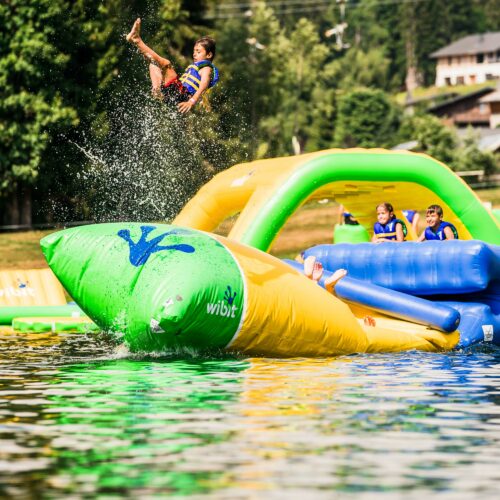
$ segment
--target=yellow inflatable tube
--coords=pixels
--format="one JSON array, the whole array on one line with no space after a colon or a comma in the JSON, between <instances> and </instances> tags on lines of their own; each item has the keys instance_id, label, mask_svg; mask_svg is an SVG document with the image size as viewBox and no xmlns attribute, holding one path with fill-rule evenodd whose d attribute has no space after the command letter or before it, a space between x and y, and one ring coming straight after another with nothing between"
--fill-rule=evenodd
<instances>
[{"instance_id":1,"label":"yellow inflatable tube","mask_svg":"<svg viewBox=\"0 0 500 500\"><path fill-rule=\"evenodd\" d=\"M266 354L278 357L295 356L326 356L361 352L395 352L415 349L427 351L451 350L460 341L458 332L448 334L418 325L375 314L367 309L346 304L286 264L266 254L225 238L218 237L237 261L244 276L246 291L245 313L241 327L227 346L229 350L258 355ZM376 326L365 326L363 320L368 314L376 319Z\"/></svg>"},{"instance_id":2,"label":"yellow inflatable tube","mask_svg":"<svg viewBox=\"0 0 500 500\"><path fill-rule=\"evenodd\" d=\"M378 316L376 327L364 326L363 319L369 311L354 308L331 294L290 265L264 252L224 237L196 230L158 224L149 226L128 222L77 227L52 234L42 240L43 249L50 266L77 303L101 329L121 332L132 351L162 352L180 348L203 350L222 350L266 357L319 357L368 352L387 352L414 349L433 351L455 347L459 336L446 334Z\"/></svg>"}]
</instances>

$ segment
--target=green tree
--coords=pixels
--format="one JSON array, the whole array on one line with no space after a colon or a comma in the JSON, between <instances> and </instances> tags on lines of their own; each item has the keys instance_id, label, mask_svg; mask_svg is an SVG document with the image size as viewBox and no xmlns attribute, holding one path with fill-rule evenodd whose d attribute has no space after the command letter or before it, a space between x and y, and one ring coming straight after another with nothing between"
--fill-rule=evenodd
<instances>
[{"instance_id":1,"label":"green tree","mask_svg":"<svg viewBox=\"0 0 500 500\"><path fill-rule=\"evenodd\" d=\"M339 98L338 111L335 124L335 142L338 147L386 147L394 144L398 123L396 108L389 100L386 94L379 90L361 89L350 92Z\"/></svg>"},{"instance_id":2,"label":"green tree","mask_svg":"<svg viewBox=\"0 0 500 500\"><path fill-rule=\"evenodd\" d=\"M252 10L253 14L249 20L241 17L224 22L218 37L218 45L224 61L221 68L224 79L222 84L228 102L223 120L228 122L226 127L239 136L243 144L242 153L251 157L256 156L259 143L259 123L263 117L276 113L280 106L278 95L279 90L276 86L276 65L281 62L280 51L282 44L282 30L273 10L258 2Z\"/></svg>"},{"instance_id":3,"label":"green tree","mask_svg":"<svg viewBox=\"0 0 500 500\"><path fill-rule=\"evenodd\" d=\"M231 0L109 0L103 3L83 0L5 0L0 6L0 206L5 222L29 221L31 188L35 204L47 200L39 214L72 219L103 212L99 206L117 208L115 216L169 216L197 186L215 172L237 162L258 157L292 154L298 145L303 152L334 146L389 146L395 143L400 112L383 92L404 88L409 53L416 69L415 75L428 85L434 81L434 62L428 58L429 53L466 34L498 29L498 0L433 0L397 3L368 0L347 3L346 19L349 24L343 38L352 48L340 51L324 32L342 20L337 2L319 10L309 2L286 9L280 2L235 2ZM161 103L151 100L147 64L124 39L136 16L143 19L143 37L158 52L169 56L180 72L190 62L193 41L202 34L214 34L218 42L216 64L221 70L221 83L211 92L212 111L208 114L199 109L173 129ZM400 135L419 140L421 149L457 168L489 161L468 146L459 162L455 135L432 118L405 119ZM153 202L144 202L140 214L130 208L149 189L148 181L156 186L150 192L163 201L153 210ZM103 182L85 183L100 176ZM116 184L123 195L111 192ZM172 193L168 208L163 202ZM206 14L215 14L215 19L206 19ZM362 87L373 90L353 90Z\"/></svg>"},{"instance_id":4,"label":"green tree","mask_svg":"<svg viewBox=\"0 0 500 500\"><path fill-rule=\"evenodd\" d=\"M364 0L347 8L347 18L349 25L347 33L347 39L353 47L345 53L344 60L339 68L341 77L346 70L349 76L348 80L355 79L355 71L351 70L351 62L354 57L356 70L362 70L364 80L356 85L361 86L376 86L386 91L399 89L404 82L405 72L405 58L404 41L400 30L396 29L400 20L397 8L392 4L387 4L378 0Z\"/></svg>"},{"instance_id":5,"label":"green tree","mask_svg":"<svg viewBox=\"0 0 500 500\"><path fill-rule=\"evenodd\" d=\"M479 170L484 170L485 175L490 175L497 170L497 166L495 156L490 152L481 151L478 146L478 136L472 131L469 132L464 139L456 156L456 160L453 168L458 171Z\"/></svg>"},{"instance_id":6,"label":"green tree","mask_svg":"<svg viewBox=\"0 0 500 500\"><path fill-rule=\"evenodd\" d=\"M481 3L482 7L482 11L485 18L485 27L486 31L498 31L500 26L500 11L499 4L498 0L483 0Z\"/></svg>"},{"instance_id":7,"label":"green tree","mask_svg":"<svg viewBox=\"0 0 500 500\"><path fill-rule=\"evenodd\" d=\"M278 43L273 49L274 62L270 77L270 84L275 89L276 101L279 105L271 116L264 117L261 124L262 137L269 146L268 154L272 156L279 155L286 155L294 152L293 143L302 151L307 141L307 133L315 117L315 111L321 104L313 98L314 90L322 86L323 67L328 53L327 47L320 42L316 28L312 22L302 18L288 37L284 32L278 39Z\"/></svg>"},{"instance_id":8,"label":"green tree","mask_svg":"<svg viewBox=\"0 0 500 500\"><path fill-rule=\"evenodd\" d=\"M384 89L389 88L389 61L384 55L383 49L375 48L366 52L358 48L354 48L349 50L343 58L337 59L328 64L325 70L326 85L336 87L342 89L351 89L354 87L366 87Z\"/></svg>"},{"instance_id":9,"label":"green tree","mask_svg":"<svg viewBox=\"0 0 500 500\"><path fill-rule=\"evenodd\" d=\"M208 29L192 22L191 12L203 12L205 2L201 0L110 0L106 3L59 0L11 0L0 4L0 98L0 208L5 222L16 224L20 221L29 224L31 213L31 190L33 186L34 201L45 217L79 218L78 206L88 205L81 180L87 170L92 168L92 149L111 152L113 144L123 157L131 158L133 145L124 140L128 124L123 122L126 108L130 105L129 119L134 119L133 106L141 106L148 100L149 86L146 62L125 42L124 37L136 17L143 17L144 37L160 52L166 54L165 39L169 40L170 56L180 71L190 59L193 41Z\"/></svg>"},{"instance_id":10,"label":"green tree","mask_svg":"<svg viewBox=\"0 0 500 500\"><path fill-rule=\"evenodd\" d=\"M315 104L310 108L310 122L304 127L304 131L306 139L304 149L305 152L311 152L329 148L334 144L334 126L336 110L336 104L337 94L336 90L320 84L315 86L311 94L311 102Z\"/></svg>"},{"instance_id":11,"label":"green tree","mask_svg":"<svg viewBox=\"0 0 500 500\"><path fill-rule=\"evenodd\" d=\"M455 152L458 145L458 141L455 132L451 129L447 127L436 117L429 115L422 115L418 116L408 117L403 121L400 131L400 137L404 140L418 140L417 150L433 157L451 167L455 164Z\"/></svg>"},{"instance_id":12,"label":"green tree","mask_svg":"<svg viewBox=\"0 0 500 500\"><path fill-rule=\"evenodd\" d=\"M5 213L4 221L11 224L31 224L31 189L38 176L43 157L52 135L78 123L78 116L75 108L65 103L60 90L45 83L56 76L63 79L69 56L58 51L54 43L58 28L63 25L68 3L63 0L31 0L13 1L0 4L0 195L4 200Z\"/></svg>"}]
</instances>

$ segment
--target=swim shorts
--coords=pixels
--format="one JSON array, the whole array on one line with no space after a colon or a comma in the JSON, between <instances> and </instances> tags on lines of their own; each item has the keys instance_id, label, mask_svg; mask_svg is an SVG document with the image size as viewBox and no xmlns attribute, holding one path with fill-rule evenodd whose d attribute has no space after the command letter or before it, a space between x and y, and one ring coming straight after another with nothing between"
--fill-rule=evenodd
<instances>
[{"instance_id":1,"label":"swim shorts","mask_svg":"<svg viewBox=\"0 0 500 500\"><path fill-rule=\"evenodd\" d=\"M191 97L191 95L185 88L180 81L178 77L168 81L163 85L161 87L161 92L163 96L164 102L169 105L176 106L180 103L188 101Z\"/></svg>"}]
</instances>

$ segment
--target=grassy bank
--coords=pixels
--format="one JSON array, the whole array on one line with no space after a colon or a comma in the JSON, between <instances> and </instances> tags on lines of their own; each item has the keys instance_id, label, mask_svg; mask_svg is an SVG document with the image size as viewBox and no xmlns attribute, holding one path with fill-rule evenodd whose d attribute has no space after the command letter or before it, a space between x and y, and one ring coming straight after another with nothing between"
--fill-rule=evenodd
<instances>
[{"instance_id":1,"label":"grassy bank","mask_svg":"<svg viewBox=\"0 0 500 500\"><path fill-rule=\"evenodd\" d=\"M26 232L6 233L0 233L0 269L11 269L15 268L22 269L47 268L47 264L40 249L40 239L54 231L30 231Z\"/></svg>"},{"instance_id":2,"label":"grassy bank","mask_svg":"<svg viewBox=\"0 0 500 500\"><path fill-rule=\"evenodd\" d=\"M333 226L337 217L337 205L331 204L323 206L316 203L311 203L298 210L289 220L273 245L271 253L280 257L293 257L300 251L313 245L332 242L333 234ZM23 269L38 268L46 268L47 264L41 252L39 243L41 238L54 231L49 230L45 231L36 231L0 234L0 269L10 269L19 268ZM476 192L483 202L491 202L494 208L500 208L500 188L481 190Z\"/></svg>"}]
</instances>

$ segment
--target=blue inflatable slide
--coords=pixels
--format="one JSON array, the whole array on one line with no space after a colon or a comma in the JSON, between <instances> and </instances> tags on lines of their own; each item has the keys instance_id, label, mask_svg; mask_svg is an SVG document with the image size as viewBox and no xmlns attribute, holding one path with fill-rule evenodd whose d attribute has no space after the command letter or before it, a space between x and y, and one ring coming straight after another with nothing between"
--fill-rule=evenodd
<instances>
[{"instance_id":1,"label":"blue inflatable slide","mask_svg":"<svg viewBox=\"0 0 500 500\"><path fill-rule=\"evenodd\" d=\"M347 302L363 305L384 314L426 325L445 332L460 331L460 347L467 347L480 342L492 342L500 346L500 246L473 240L467 241L454 240L444 242L438 241L372 244L374 243L319 245L305 251L304 258L312 255L321 262L325 270L323 280L336 269L345 268L349 274L335 286L335 294ZM286 261L301 270L302 265L292 261Z\"/></svg>"}]
</instances>

